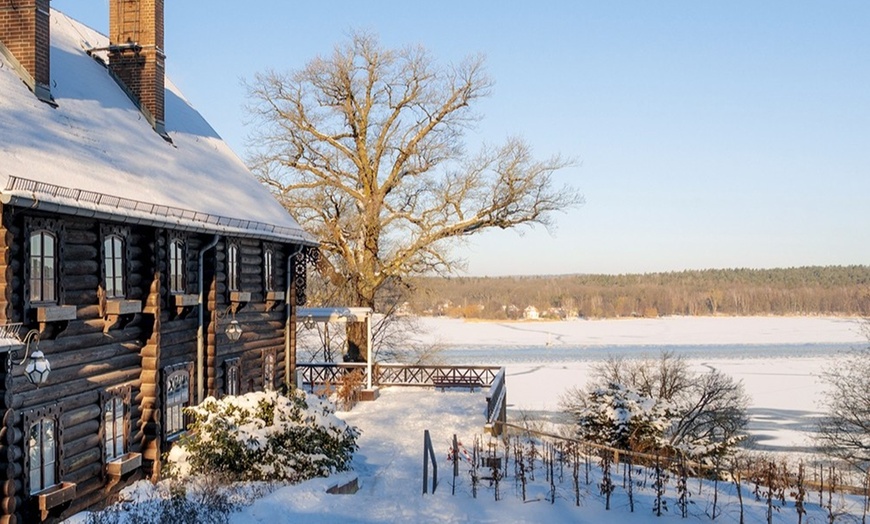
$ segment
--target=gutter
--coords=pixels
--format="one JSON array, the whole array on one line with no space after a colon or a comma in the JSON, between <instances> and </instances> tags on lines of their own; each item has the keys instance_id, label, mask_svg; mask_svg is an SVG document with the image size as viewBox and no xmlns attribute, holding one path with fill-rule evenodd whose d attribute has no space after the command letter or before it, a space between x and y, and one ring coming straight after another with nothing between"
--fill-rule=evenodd
<instances>
[{"instance_id":1,"label":"gutter","mask_svg":"<svg viewBox=\"0 0 870 524\"><path fill-rule=\"evenodd\" d=\"M6 192L0 192L0 204L29 209L69 215L100 220L109 220L126 224L165 228L181 231L209 234L224 234L242 238L251 238L289 243L295 243L307 246L316 246L318 242L304 237L304 231L300 229L301 236L294 236L277 233L262 229L248 229L177 218L173 220L169 217L164 218L154 215L143 214L138 216L67 204L41 199L35 193L30 195L13 194Z\"/></svg>"},{"instance_id":2,"label":"gutter","mask_svg":"<svg viewBox=\"0 0 870 524\"><path fill-rule=\"evenodd\" d=\"M215 234L211 242L200 250L198 256L198 317L197 340L197 404L201 403L205 397L205 350L204 327L204 281L203 274L205 253L216 246L221 236Z\"/></svg>"}]
</instances>

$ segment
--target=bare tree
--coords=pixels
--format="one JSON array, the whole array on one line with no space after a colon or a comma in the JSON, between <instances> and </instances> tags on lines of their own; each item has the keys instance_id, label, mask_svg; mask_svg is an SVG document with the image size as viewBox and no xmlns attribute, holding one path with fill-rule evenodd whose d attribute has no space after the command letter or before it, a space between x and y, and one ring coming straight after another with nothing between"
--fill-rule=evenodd
<instances>
[{"instance_id":1,"label":"bare tree","mask_svg":"<svg viewBox=\"0 0 870 524\"><path fill-rule=\"evenodd\" d=\"M386 49L369 33L353 33L347 43L337 46L331 56L315 58L300 70L285 74L270 72L259 74L249 88L250 108L256 124L251 140L252 150L251 167L305 227L321 240L321 251L350 305L375 307L385 286L409 276L430 273L447 274L462 267L463 261L452 253L457 240L490 228L512 228L524 224L550 226L552 213L580 204L583 200L573 187L556 187L551 175L571 162L557 156L544 160L535 159L527 142L511 137L502 146L484 147L476 154L466 154L463 135L479 118L472 110L473 104L489 94L492 83L485 73L483 59L477 55L451 67L438 65L423 48Z\"/></svg>"},{"instance_id":2,"label":"bare tree","mask_svg":"<svg viewBox=\"0 0 870 524\"><path fill-rule=\"evenodd\" d=\"M827 386L821 403L827 413L820 421L817 442L824 451L832 455L846 460L864 472L870 471L870 347L854 350L838 358L822 372L822 378ZM864 323L864 331L870 338L870 324Z\"/></svg>"}]
</instances>

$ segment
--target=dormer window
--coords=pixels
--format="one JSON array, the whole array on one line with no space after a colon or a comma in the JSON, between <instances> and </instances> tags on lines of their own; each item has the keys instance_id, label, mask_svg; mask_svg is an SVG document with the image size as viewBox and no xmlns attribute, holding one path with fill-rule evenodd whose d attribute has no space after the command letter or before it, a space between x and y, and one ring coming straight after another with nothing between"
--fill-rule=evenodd
<instances>
[{"instance_id":1,"label":"dormer window","mask_svg":"<svg viewBox=\"0 0 870 524\"><path fill-rule=\"evenodd\" d=\"M123 239L119 235L113 234L105 237L104 242L104 270L106 298L123 298L125 295L125 273L124 268L125 264L124 245Z\"/></svg>"},{"instance_id":2,"label":"dormer window","mask_svg":"<svg viewBox=\"0 0 870 524\"><path fill-rule=\"evenodd\" d=\"M239 260L238 247L234 244L230 244L228 248L227 261L227 282L229 291L239 291Z\"/></svg>"},{"instance_id":3,"label":"dormer window","mask_svg":"<svg viewBox=\"0 0 870 524\"><path fill-rule=\"evenodd\" d=\"M57 302L56 280L57 276L57 238L52 232L45 230L38 230L30 234L30 302Z\"/></svg>"},{"instance_id":4,"label":"dormer window","mask_svg":"<svg viewBox=\"0 0 870 524\"><path fill-rule=\"evenodd\" d=\"M184 243L180 240L171 240L170 246L169 275L169 281L170 291L174 294L181 294L185 292L185 268Z\"/></svg>"}]
</instances>

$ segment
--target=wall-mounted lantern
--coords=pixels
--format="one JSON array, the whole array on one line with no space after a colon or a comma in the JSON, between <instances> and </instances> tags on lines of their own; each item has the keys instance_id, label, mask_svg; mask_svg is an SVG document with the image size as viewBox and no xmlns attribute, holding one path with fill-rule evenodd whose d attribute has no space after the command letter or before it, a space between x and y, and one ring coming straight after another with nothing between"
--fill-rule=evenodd
<instances>
[{"instance_id":1,"label":"wall-mounted lantern","mask_svg":"<svg viewBox=\"0 0 870 524\"><path fill-rule=\"evenodd\" d=\"M226 335L231 342L237 342L243 333L240 323L235 318L235 309L233 305L229 305L223 313L217 313L216 317L220 320L224 319L228 314L232 314L232 319L228 324L224 331Z\"/></svg>"},{"instance_id":2,"label":"wall-mounted lantern","mask_svg":"<svg viewBox=\"0 0 870 524\"><path fill-rule=\"evenodd\" d=\"M43 352L38 349L39 345L39 331L33 329L28 332L24 338L23 342L25 345L25 354L23 359L19 365L25 365L25 375L30 382L38 387L46 382L51 370L50 363L46 358ZM30 357L29 361L28 357L31 342L34 342L34 350Z\"/></svg>"}]
</instances>

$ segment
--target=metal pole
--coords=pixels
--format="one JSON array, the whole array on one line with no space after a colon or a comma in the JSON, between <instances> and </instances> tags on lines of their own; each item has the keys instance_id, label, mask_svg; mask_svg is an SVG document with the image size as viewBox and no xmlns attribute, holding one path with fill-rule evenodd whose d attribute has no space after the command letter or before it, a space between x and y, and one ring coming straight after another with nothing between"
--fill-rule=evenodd
<instances>
[{"instance_id":1,"label":"metal pole","mask_svg":"<svg viewBox=\"0 0 870 524\"><path fill-rule=\"evenodd\" d=\"M372 312L371 310L366 313L365 319L367 335L367 353L368 353L366 361L367 371L367 389L372 390L372 359L375 357L372 349L372 335L371 322Z\"/></svg>"}]
</instances>

